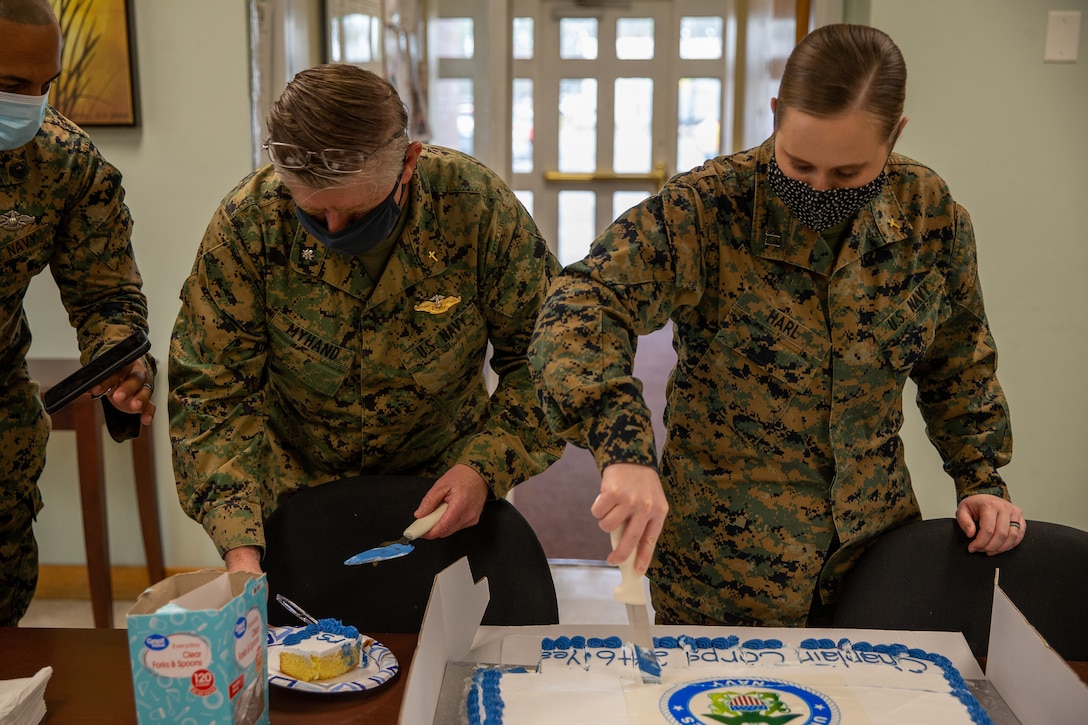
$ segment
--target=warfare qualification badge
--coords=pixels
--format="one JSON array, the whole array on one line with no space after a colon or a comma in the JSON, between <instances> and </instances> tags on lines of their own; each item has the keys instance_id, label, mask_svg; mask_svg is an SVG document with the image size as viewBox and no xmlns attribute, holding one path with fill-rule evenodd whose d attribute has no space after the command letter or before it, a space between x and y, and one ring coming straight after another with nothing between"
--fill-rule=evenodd
<instances>
[{"instance_id":1,"label":"warfare qualification badge","mask_svg":"<svg viewBox=\"0 0 1088 725\"><path fill-rule=\"evenodd\" d=\"M461 297L451 296L448 297L440 294L436 294L431 298L420 303L415 306L414 310L420 312L425 312L434 315L445 313L461 301Z\"/></svg>"},{"instance_id":2,"label":"warfare qualification badge","mask_svg":"<svg viewBox=\"0 0 1088 725\"><path fill-rule=\"evenodd\" d=\"M35 221L34 217L19 213L15 209L0 215L0 228L9 231L13 231L29 225Z\"/></svg>"}]
</instances>

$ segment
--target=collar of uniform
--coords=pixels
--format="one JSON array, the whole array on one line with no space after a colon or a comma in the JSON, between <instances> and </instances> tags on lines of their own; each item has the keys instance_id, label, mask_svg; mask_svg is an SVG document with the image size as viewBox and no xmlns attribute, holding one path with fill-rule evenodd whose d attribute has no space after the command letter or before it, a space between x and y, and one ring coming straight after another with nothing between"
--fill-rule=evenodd
<instances>
[{"instance_id":1,"label":"collar of uniform","mask_svg":"<svg viewBox=\"0 0 1088 725\"><path fill-rule=\"evenodd\" d=\"M796 220L787 207L772 190L768 181L768 166L773 153L774 143L773 136L762 144L757 153L753 187L753 213L751 246L753 253L762 258L784 262L822 274L829 272L831 265L826 255L821 255L816 252L826 247L819 234Z\"/></svg>"},{"instance_id":2,"label":"collar of uniform","mask_svg":"<svg viewBox=\"0 0 1088 725\"><path fill-rule=\"evenodd\" d=\"M844 241L835 264L836 271L855 261L874 249L904 240L912 235L913 229L902 210L893 190L895 176L889 171L888 180L881 193L867 204L854 219L852 231Z\"/></svg>"},{"instance_id":3,"label":"collar of uniform","mask_svg":"<svg viewBox=\"0 0 1088 725\"><path fill-rule=\"evenodd\" d=\"M0 151L0 186L4 186L22 183L26 181L29 175L29 163L26 156L26 144L22 147L6 151Z\"/></svg>"},{"instance_id":4,"label":"collar of uniform","mask_svg":"<svg viewBox=\"0 0 1088 725\"><path fill-rule=\"evenodd\" d=\"M829 264L826 256L816 253L825 247L818 233L797 220L770 187L767 177L768 166L774 147L773 135L759 147L754 186L753 220L751 246L753 253L763 258L786 262L825 275L854 261L873 249L908 238L912 232L911 226L904 215L892 190L894 175L890 172L888 182L879 195L859 211L833 265Z\"/></svg>"},{"instance_id":5,"label":"collar of uniform","mask_svg":"<svg viewBox=\"0 0 1088 725\"><path fill-rule=\"evenodd\" d=\"M361 262L356 258L331 251L327 246L307 233L294 215L292 200L290 228L294 230L291 242L290 263L293 271L301 275L314 278L343 291L359 299L365 299L371 294L372 284Z\"/></svg>"},{"instance_id":6,"label":"collar of uniform","mask_svg":"<svg viewBox=\"0 0 1088 725\"><path fill-rule=\"evenodd\" d=\"M447 243L440 234L427 174L430 159L429 146L425 145L409 183L407 192L409 201L400 242L394 248L378 285L369 299L369 305L376 305L388 299L401 296L404 291L423 280L440 274L449 264Z\"/></svg>"}]
</instances>

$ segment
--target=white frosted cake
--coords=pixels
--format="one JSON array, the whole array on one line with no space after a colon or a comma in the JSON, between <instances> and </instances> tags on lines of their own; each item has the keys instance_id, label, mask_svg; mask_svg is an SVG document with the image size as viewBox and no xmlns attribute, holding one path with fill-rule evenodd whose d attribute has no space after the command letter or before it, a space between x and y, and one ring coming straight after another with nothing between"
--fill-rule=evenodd
<instances>
[{"instance_id":1,"label":"white frosted cake","mask_svg":"<svg viewBox=\"0 0 1088 725\"><path fill-rule=\"evenodd\" d=\"M543 638L538 669L480 665L467 685L465 716L469 725L500 725L608 723L702 725L728 723L762 723L766 725L993 725L947 657L902 645L805 638L799 629L798 641L787 643L777 639L752 639L741 642L735 635L713 639L688 636L655 638L655 653L661 666L660 683L645 683L630 647L616 638Z\"/></svg>"},{"instance_id":2,"label":"white frosted cake","mask_svg":"<svg viewBox=\"0 0 1088 725\"><path fill-rule=\"evenodd\" d=\"M346 626L336 619L323 619L285 637L279 652L279 669L283 674L301 681L314 681L336 677L360 665L366 666L366 654L364 648L370 641L364 643L356 627Z\"/></svg>"}]
</instances>

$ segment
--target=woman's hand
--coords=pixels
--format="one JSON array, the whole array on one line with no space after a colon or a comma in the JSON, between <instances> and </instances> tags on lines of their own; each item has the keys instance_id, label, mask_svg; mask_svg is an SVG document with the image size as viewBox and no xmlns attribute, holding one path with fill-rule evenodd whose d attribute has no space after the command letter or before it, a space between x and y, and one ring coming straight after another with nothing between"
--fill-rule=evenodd
<instances>
[{"instance_id":1,"label":"woman's hand","mask_svg":"<svg viewBox=\"0 0 1088 725\"><path fill-rule=\"evenodd\" d=\"M963 499L957 508L956 515L957 522L966 535L972 539L967 550L972 553L984 552L988 555L994 555L1012 549L1022 541L1026 531L1026 523L1021 508L999 497L987 494L976 494Z\"/></svg>"},{"instance_id":2,"label":"woman's hand","mask_svg":"<svg viewBox=\"0 0 1088 725\"><path fill-rule=\"evenodd\" d=\"M623 562L636 550L635 569L639 575L644 575L652 559L654 549L669 507L658 474L652 467L637 464L617 463L608 465L602 473L601 492L591 507L591 512L598 520L600 528L609 533L622 524L626 524L623 537L608 557L608 563L615 566Z\"/></svg>"}]
</instances>

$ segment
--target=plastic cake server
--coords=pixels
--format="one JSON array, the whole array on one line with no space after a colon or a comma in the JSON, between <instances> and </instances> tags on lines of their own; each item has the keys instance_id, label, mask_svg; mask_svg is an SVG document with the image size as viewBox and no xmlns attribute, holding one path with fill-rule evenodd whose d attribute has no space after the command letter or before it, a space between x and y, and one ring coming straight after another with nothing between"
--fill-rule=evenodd
<instances>
[{"instance_id":1,"label":"plastic cake server","mask_svg":"<svg viewBox=\"0 0 1088 725\"><path fill-rule=\"evenodd\" d=\"M432 513L416 520L404 530L402 537L397 540L386 542L378 546L359 553L346 560L344 564L349 566L384 561L407 555L415 548L410 542L426 534L437 522L447 509L447 504L443 502L437 506Z\"/></svg>"},{"instance_id":2,"label":"plastic cake server","mask_svg":"<svg viewBox=\"0 0 1088 725\"><path fill-rule=\"evenodd\" d=\"M647 611L647 604L642 577L636 573L634 563L637 552L637 548L619 567L621 574L621 583L613 589L614 598L626 606L637 663L644 683L660 683L661 667L654 652ZM613 550L618 545L626 527L626 523L622 525L610 533Z\"/></svg>"}]
</instances>

